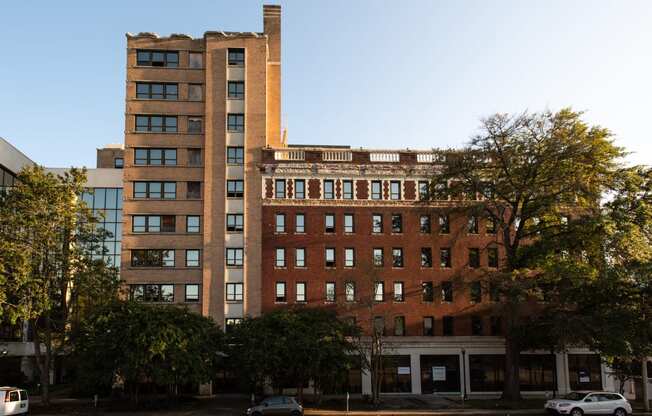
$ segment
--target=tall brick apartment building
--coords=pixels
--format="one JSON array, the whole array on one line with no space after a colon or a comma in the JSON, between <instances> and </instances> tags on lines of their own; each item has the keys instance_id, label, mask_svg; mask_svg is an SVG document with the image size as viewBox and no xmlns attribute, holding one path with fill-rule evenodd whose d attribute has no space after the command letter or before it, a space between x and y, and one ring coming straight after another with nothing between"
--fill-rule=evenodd
<instances>
[{"instance_id":1,"label":"tall brick apartment building","mask_svg":"<svg viewBox=\"0 0 652 416\"><path fill-rule=\"evenodd\" d=\"M501 257L490 222L449 210L455 201L425 201L426 184L443 155L434 151L368 150L343 147L288 145L281 131L281 6L264 6L264 32L207 32L199 40L177 33L164 38L152 33L127 34L127 68L124 146L98 150L98 168L123 168L122 222L115 227L122 234L115 257L121 259L121 274L133 298L146 302L184 305L228 328L247 316L256 316L279 307L334 307L342 317L354 319L366 329L371 324L384 326L389 348L382 392L391 393L488 395L502 390L504 350L500 320L491 313L495 299L473 280L483 269L496 267ZM611 388L614 382L596 354L579 349L563 353L533 351L521 357L521 379L524 392L541 395L554 390ZM352 392L370 393L370 377L358 370L352 372L347 389ZM373 312L361 305L363 296L372 296L375 301ZM372 293L364 293L365 278L373 278Z\"/></svg>"}]
</instances>

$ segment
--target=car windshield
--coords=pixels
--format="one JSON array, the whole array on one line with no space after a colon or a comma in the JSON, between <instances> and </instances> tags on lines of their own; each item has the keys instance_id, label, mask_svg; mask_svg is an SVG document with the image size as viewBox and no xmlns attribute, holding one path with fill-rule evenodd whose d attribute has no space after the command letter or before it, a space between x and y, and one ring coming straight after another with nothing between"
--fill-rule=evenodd
<instances>
[{"instance_id":1,"label":"car windshield","mask_svg":"<svg viewBox=\"0 0 652 416\"><path fill-rule=\"evenodd\" d=\"M587 395L589 393L574 392L572 392L563 397L565 398L565 399L577 401L584 399Z\"/></svg>"}]
</instances>

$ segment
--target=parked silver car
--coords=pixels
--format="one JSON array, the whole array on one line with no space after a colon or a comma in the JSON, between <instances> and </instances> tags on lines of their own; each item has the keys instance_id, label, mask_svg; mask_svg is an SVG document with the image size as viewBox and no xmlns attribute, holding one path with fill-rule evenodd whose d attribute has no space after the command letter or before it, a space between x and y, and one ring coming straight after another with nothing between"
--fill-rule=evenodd
<instances>
[{"instance_id":1,"label":"parked silver car","mask_svg":"<svg viewBox=\"0 0 652 416\"><path fill-rule=\"evenodd\" d=\"M585 414L611 414L615 416L626 416L632 412L631 404L621 394L610 392L600 392L589 391L585 392L572 392L563 398L551 400L547 401L544 407L547 412L559 415L581 416Z\"/></svg>"},{"instance_id":2,"label":"parked silver car","mask_svg":"<svg viewBox=\"0 0 652 416\"><path fill-rule=\"evenodd\" d=\"M259 405L248 408L245 413L246 415L253 416L282 415L297 416L303 416L303 408L294 398L286 396L274 396L264 399Z\"/></svg>"}]
</instances>

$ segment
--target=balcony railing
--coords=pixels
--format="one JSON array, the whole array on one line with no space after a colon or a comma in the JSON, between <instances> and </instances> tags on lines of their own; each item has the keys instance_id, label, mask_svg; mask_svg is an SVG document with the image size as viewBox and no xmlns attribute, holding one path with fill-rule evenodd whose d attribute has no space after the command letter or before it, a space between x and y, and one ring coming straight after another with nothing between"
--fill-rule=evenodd
<instances>
[{"instance_id":1,"label":"balcony railing","mask_svg":"<svg viewBox=\"0 0 652 416\"><path fill-rule=\"evenodd\" d=\"M305 150L278 150L274 152L274 156L275 160L296 161L300 161L305 160Z\"/></svg>"},{"instance_id":2,"label":"balcony railing","mask_svg":"<svg viewBox=\"0 0 652 416\"><path fill-rule=\"evenodd\" d=\"M343 151L326 150L322 152L322 160L325 161L346 162L352 160L352 152L347 150Z\"/></svg>"},{"instance_id":3,"label":"balcony railing","mask_svg":"<svg viewBox=\"0 0 652 416\"><path fill-rule=\"evenodd\" d=\"M400 162L400 154L392 152L369 152L369 158L370 162L376 162L395 163Z\"/></svg>"}]
</instances>

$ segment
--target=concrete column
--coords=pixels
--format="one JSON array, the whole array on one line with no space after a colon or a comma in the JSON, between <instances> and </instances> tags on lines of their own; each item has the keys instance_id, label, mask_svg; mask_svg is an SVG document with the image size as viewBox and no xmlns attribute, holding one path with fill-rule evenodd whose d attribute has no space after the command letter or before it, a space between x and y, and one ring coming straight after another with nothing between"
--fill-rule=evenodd
<instances>
[{"instance_id":1,"label":"concrete column","mask_svg":"<svg viewBox=\"0 0 652 416\"><path fill-rule=\"evenodd\" d=\"M460 350L460 365L461 383L460 381L461 388L461 392L462 396L468 396L470 392L470 372L468 354L468 350L463 353Z\"/></svg>"},{"instance_id":2,"label":"concrete column","mask_svg":"<svg viewBox=\"0 0 652 416\"><path fill-rule=\"evenodd\" d=\"M371 375L369 371L364 370L363 372L362 370L362 394L365 395L371 395L372 393L372 388Z\"/></svg>"},{"instance_id":3,"label":"concrete column","mask_svg":"<svg viewBox=\"0 0 652 416\"><path fill-rule=\"evenodd\" d=\"M411 353L410 356L411 386L412 390L412 394L422 394L421 385L421 381L420 358L420 353Z\"/></svg>"},{"instance_id":4,"label":"concrete column","mask_svg":"<svg viewBox=\"0 0 652 416\"><path fill-rule=\"evenodd\" d=\"M561 395L567 394L571 391L570 384L570 378L568 368L568 354L564 352L556 354L558 358L557 362L558 378L558 390Z\"/></svg>"},{"instance_id":5,"label":"concrete column","mask_svg":"<svg viewBox=\"0 0 652 416\"><path fill-rule=\"evenodd\" d=\"M642 393L645 411L648 412L650 411L650 384L648 378L649 376L647 370L647 364L648 358L646 357L642 362Z\"/></svg>"}]
</instances>

